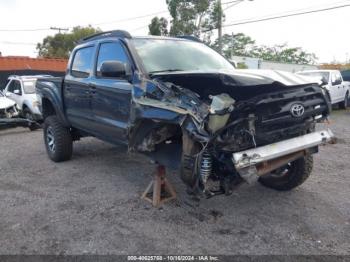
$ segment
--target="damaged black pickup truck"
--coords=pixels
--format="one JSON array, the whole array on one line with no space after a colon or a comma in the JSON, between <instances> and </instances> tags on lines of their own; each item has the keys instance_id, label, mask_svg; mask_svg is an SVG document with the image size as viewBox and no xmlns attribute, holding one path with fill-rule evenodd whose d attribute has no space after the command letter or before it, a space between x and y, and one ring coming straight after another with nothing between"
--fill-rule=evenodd
<instances>
[{"instance_id":1,"label":"damaged black pickup truck","mask_svg":"<svg viewBox=\"0 0 350 262\"><path fill-rule=\"evenodd\" d=\"M330 112L330 105L323 89L316 83L311 83L302 77L284 72L251 70L236 70L227 60L204 44L189 37L170 38L160 37L133 37L127 32L117 30L94 35L81 40L71 54L65 78L43 78L37 81L37 92L41 98L41 108L44 119L44 136L47 152L50 158L57 162L70 159L72 154L72 142L86 136L93 136L112 143L126 145L129 152L139 152L147 154L160 163L165 163L177 167L183 180L193 192L204 193L207 197L219 193L231 194L233 187L243 181L249 182L258 179L263 185L279 190L289 190L303 183L310 174L313 166L312 154L318 152L318 146L332 140L333 136L330 130L315 131L316 122L325 120Z\"/></svg>"}]
</instances>

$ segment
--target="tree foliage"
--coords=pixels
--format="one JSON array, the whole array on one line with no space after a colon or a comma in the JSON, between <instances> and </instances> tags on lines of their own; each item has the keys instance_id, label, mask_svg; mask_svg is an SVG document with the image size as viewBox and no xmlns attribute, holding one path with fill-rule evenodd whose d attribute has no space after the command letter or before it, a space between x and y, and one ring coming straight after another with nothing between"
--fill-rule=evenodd
<instances>
[{"instance_id":1,"label":"tree foliage","mask_svg":"<svg viewBox=\"0 0 350 262\"><path fill-rule=\"evenodd\" d=\"M166 0L171 18L169 32L163 29L168 27L168 21L164 18L158 19L157 17L153 18L149 27L149 33L153 35L164 35L168 33L172 36L183 35L192 35L200 37L205 40L209 39L211 34L210 31L218 26L219 15L222 10L217 0Z\"/></svg>"},{"instance_id":2,"label":"tree foliage","mask_svg":"<svg viewBox=\"0 0 350 262\"><path fill-rule=\"evenodd\" d=\"M254 40L250 37L242 33L237 33L239 34L228 35L230 34L224 34L222 38L223 50L223 55L228 58L230 58L233 56L250 56L251 53L255 46L255 40ZM211 43L211 47L216 50L218 50L218 39L216 39L212 45Z\"/></svg>"},{"instance_id":3,"label":"tree foliage","mask_svg":"<svg viewBox=\"0 0 350 262\"><path fill-rule=\"evenodd\" d=\"M193 35L201 38L203 41L214 49L219 50L218 38L213 43L211 40L213 29L218 29L220 16L224 19L224 14L221 6L218 0L166 0L171 17L169 33L168 30L168 21L164 18L153 18L149 27L149 33L152 35L168 35L172 36L183 35ZM312 53L308 53L300 47L288 47L286 44L270 46L259 46L251 37L241 33L235 34L224 34L222 38L223 55L229 59L233 56L242 56L260 58L265 60L289 63L305 64L309 63L314 64L318 58Z\"/></svg>"},{"instance_id":4,"label":"tree foliage","mask_svg":"<svg viewBox=\"0 0 350 262\"><path fill-rule=\"evenodd\" d=\"M287 44L268 46L264 45L260 46L256 44L255 40L248 36L242 33L234 34L233 35L225 34L222 39L223 45L223 55L228 58L232 58L232 56L242 56L258 58L268 61L273 61L286 63L307 64L314 64L318 58L313 53L309 53L304 50L300 47L288 47ZM217 38L211 46L211 47L217 50L218 48L218 42Z\"/></svg>"},{"instance_id":5,"label":"tree foliage","mask_svg":"<svg viewBox=\"0 0 350 262\"><path fill-rule=\"evenodd\" d=\"M167 36L168 34L168 23L167 19L163 17L159 18L158 17L154 17L151 21L151 24L149 24L149 33L150 35L163 36Z\"/></svg>"},{"instance_id":6,"label":"tree foliage","mask_svg":"<svg viewBox=\"0 0 350 262\"><path fill-rule=\"evenodd\" d=\"M300 47L288 47L286 43L281 45L275 45L271 47L267 46L259 46L253 49L250 56L260 58L264 60L280 62L286 63L307 64L313 64L316 62L317 58L315 54L306 52Z\"/></svg>"},{"instance_id":7,"label":"tree foliage","mask_svg":"<svg viewBox=\"0 0 350 262\"><path fill-rule=\"evenodd\" d=\"M97 28L97 29L90 26L88 27L82 27L78 26L73 28L71 32L62 34L63 33L58 33L53 36L48 36L43 39L42 43L38 43L36 47L38 51L40 57L57 58L68 58L70 53L78 41L79 40L85 37L102 31Z\"/></svg>"}]
</instances>

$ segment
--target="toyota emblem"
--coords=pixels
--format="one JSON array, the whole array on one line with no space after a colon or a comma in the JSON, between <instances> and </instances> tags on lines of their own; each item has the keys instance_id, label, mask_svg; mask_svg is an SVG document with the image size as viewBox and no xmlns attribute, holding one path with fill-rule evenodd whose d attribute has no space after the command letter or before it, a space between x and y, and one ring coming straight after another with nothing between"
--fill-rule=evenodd
<instances>
[{"instance_id":1,"label":"toyota emblem","mask_svg":"<svg viewBox=\"0 0 350 262\"><path fill-rule=\"evenodd\" d=\"M299 117L303 116L303 115L305 111L305 109L303 105L299 104L294 104L293 106L292 104L290 111L293 117Z\"/></svg>"}]
</instances>

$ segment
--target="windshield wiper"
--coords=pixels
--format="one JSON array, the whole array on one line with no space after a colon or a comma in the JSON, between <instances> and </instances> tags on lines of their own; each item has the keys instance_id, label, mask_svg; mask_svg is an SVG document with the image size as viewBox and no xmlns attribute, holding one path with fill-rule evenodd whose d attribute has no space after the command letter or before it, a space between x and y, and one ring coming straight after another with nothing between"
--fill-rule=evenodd
<instances>
[{"instance_id":1,"label":"windshield wiper","mask_svg":"<svg viewBox=\"0 0 350 262\"><path fill-rule=\"evenodd\" d=\"M149 75L158 74L156 73L170 72L183 71L185 70L179 69L167 69L163 70L153 71L149 72Z\"/></svg>"}]
</instances>

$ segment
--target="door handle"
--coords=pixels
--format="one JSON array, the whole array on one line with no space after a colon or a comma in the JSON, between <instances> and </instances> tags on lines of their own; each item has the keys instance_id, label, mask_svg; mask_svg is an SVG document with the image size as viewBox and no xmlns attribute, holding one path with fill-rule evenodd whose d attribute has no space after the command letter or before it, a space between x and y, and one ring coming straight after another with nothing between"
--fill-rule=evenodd
<instances>
[{"instance_id":1,"label":"door handle","mask_svg":"<svg viewBox=\"0 0 350 262\"><path fill-rule=\"evenodd\" d=\"M95 94L96 92L96 85L91 83L88 84L88 85L90 89L90 94Z\"/></svg>"}]
</instances>

